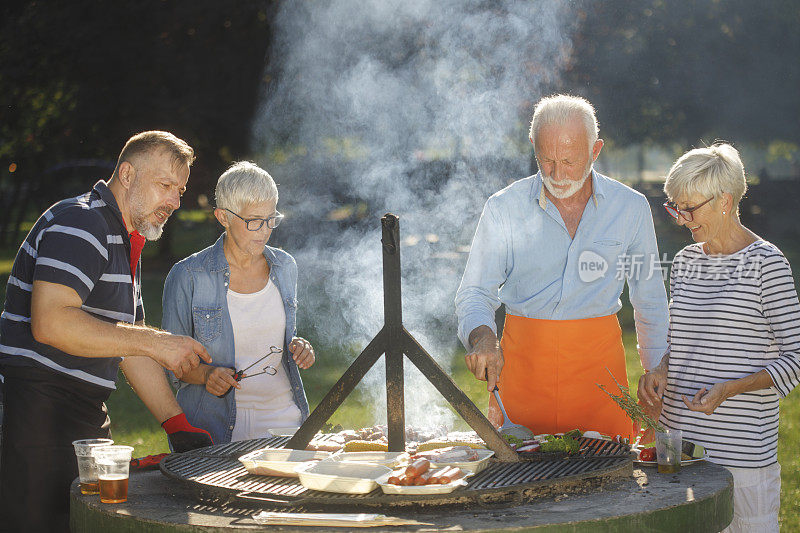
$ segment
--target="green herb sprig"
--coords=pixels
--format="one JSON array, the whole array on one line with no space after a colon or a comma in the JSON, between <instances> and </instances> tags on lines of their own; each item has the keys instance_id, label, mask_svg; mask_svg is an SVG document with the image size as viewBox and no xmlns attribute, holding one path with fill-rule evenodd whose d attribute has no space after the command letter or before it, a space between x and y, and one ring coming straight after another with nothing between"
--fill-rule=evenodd
<instances>
[{"instance_id":1,"label":"green herb sprig","mask_svg":"<svg viewBox=\"0 0 800 533\"><path fill-rule=\"evenodd\" d=\"M641 427L648 429L653 429L659 432L664 432L664 428L649 416L645 412L636 399L632 397L628 387L621 385L607 367L605 367L621 392L617 395L610 392L601 384L597 384L600 389L611 397L633 422Z\"/></svg>"}]
</instances>

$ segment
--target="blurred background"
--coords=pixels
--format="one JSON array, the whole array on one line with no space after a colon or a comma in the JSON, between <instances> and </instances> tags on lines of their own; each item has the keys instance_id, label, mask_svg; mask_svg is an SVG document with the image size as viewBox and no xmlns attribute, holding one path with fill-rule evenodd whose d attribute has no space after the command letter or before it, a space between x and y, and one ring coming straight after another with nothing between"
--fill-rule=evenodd
<instances>
[{"instance_id":1,"label":"blurred background","mask_svg":"<svg viewBox=\"0 0 800 533\"><path fill-rule=\"evenodd\" d=\"M165 129L188 141L198 154L182 207L170 220L162 240L146 246L144 262L147 322L159 326L162 280L174 262L213 243L221 231L211 216L216 178L235 160L251 159L269 171L280 187L279 210L288 215L270 242L294 254L299 266L299 332L317 346L318 363L303 375L312 408L382 325L380 218L388 210L401 216L404 324L482 408L487 405L483 389L463 369L463 349L456 340L453 300L482 204L491 193L537 170L527 132L534 103L542 96L561 91L586 97L595 105L605 146L595 168L645 193L650 201L665 265L691 239L663 213L662 181L672 162L686 150L726 139L742 153L750 186L741 214L743 223L781 248L796 268L800 260L795 208L800 196L800 4L795 0L701 0L459 1L455 0L191 1L158 0L127 2L76 0L68 3L6 0L0 11L0 297L19 244L40 213L55 201L87 191L97 179L108 179L123 143L139 130ZM800 475L800 404L795 393L782 402L780 454L784 477L783 526L799 528ZM136 445L138 455L166 450L166 442L157 425L122 381L110 404L116 439ZM381 362L332 420L368 425L386 420ZM410 423L460 423L415 369L408 369L407 383L416 401L406 401ZM631 384L640 375L629 305L623 295L623 321Z\"/></svg>"}]
</instances>

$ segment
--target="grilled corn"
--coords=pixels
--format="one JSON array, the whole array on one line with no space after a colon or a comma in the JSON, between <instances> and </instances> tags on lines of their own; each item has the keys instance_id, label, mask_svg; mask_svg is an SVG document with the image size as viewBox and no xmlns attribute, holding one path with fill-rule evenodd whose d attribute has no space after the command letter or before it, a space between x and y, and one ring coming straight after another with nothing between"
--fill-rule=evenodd
<instances>
[{"instance_id":1,"label":"grilled corn","mask_svg":"<svg viewBox=\"0 0 800 533\"><path fill-rule=\"evenodd\" d=\"M370 451L388 451L388 445L382 442L361 440L352 440L344 444L344 451L347 452Z\"/></svg>"}]
</instances>

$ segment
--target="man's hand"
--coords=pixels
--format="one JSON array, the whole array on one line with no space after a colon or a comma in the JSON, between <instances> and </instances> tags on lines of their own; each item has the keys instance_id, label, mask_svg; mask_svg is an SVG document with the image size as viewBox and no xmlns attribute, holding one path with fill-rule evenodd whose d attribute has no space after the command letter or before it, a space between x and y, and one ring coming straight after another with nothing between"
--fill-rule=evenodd
<instances>
[{"instance_id":1,"label":"man's hand","mask_svg":"<svg viewBox=\"0 0 800 533\"><path fill-rule=\"evenodd\" d=\"M685 395L681 395L683 400L688 409L710 415L730 396L727 391L726 382L716 383L710 390L704 388L697 392L690 401Z\"/></svg>"},{"instance_id":2,"label":"man's hand","mask_svg":"<svg viewBox=\"0 0 800 533\"><path fill-rule=\"evenodd\" d=\"M472 349L465 357L465 361L468 368L478 380L487 380L487 390L491 392L495 388L504 364L503 354L496 336L488 326L480 326L470 333L469 339Z\"/></svg>"},{"instance_id":3,"label":"man's hand","mask_svg":"<svg viewBox=\"0 0 800 533\"><path fill-rule=\"evenodd\" d=\"M181 378L185 374L198 367L201 361L211 363L212 359L202 344L190 337L163 332L157 336L150 356L163 367L174 372L177 378Z\"/></svg>"},{"instance_id":4,"label":"man's hand","mask_svg":"<svg viewBox=\"0 0 800 533\"><path fill-rule=\"evenodd\" d=\"M205 386L207 391L215 396L223 396L232 386L238 389L242 387L234 378L235 370L230 368L224 367L205 366L206 372L206 377Z\"/></svg>"},{"instance_id":5,"label":"man's hand","mask_svg":"<svg viewBox=\"0 0 800 533\"><path fill-rule=\"evenodd\" d=\"M287 347L292 354L294 360L298 367L303 369L307 369L315 363L315 353L313 348L309 341L299 337L294 337Z\"/></svg>"},{"instance_id":6,"label":"man's hand","mask_svg":"<svg viewBox=\"0 0 800 533\"><path fill-rule=\"evenodd\" d=\"M161 425L167 434L171 447L174 452L184 452L199 448L213 445L212 439L208 431L192 426L188 421L184 413L181 413L164 421Z\"/></svg>"}]
</instances>

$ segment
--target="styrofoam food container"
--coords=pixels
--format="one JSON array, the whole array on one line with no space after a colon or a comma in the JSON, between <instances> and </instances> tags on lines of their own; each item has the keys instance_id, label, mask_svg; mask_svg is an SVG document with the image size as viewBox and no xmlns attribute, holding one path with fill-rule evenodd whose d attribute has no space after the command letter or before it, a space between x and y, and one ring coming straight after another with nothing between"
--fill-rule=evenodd
<instances>
[{"instance_id":1,"label":"styrofoam food container","mask_svg":"<svg viewBox=\"0 0 800 533\"><path fill-rule=\"evenodd\" d=\"M409 454L405 452L360 451L362 452L340 452L332 455L325 461L348 462L354 462L376 464L393 468L399 464L408 460Z\"/></svg>"},{"instance_id":2,"label":"styrofoam food container","mask_svg":"<svg viewBox=\"0 0 800 533\"><path fill-rule=\"evenodd\" d=\"M489 460L494 454L493 450L483 449L474 449L478 456L478 460L458 462L431 462L431 468L448 467L457 467L469 474L476 474L489 466Z\"/></svg>"},{"instance_id":3,"label":"styrofoam food container","mask_svg":"<svg viewBox=\"0 0 800 533\"><path fill-rule=\"evenodd\" d=\"M267 430L271 435L276 437L279 436L293 436L299 428L299 426L294 426L292 427L271 428Z\"/></svg>"},{"instance_id":4,"label":"styrofoam food container","mask_svg":"<svg viewBox=\"0 0 800 533\"><path fill-rule=\"evenodd\" d=\"M432 494L447 494L455 490L468 484L464 478L459 479L447 484L440 484L422 485L416 486L412 485L408 486L397 485L388 483L388 479L391 473L381 477L377 482L385 494L419 495Z\"/></svg>"},{"instance_id":5,"label":"styrofoam food container","mask_svg":"<svg viewBox=\"0 0 800 533\"><path fill-rule=\"evenodd\" d=\"M351 494L366 494L377 488L377 479L385 475L391 474L392 469L386 466L354 462L321 461L314 463L308 463L297 466L295 470L299 477L300 483L305 487L312 490Z\"/></svg>"},{"instance_id":6,"label":"styrofoam food container","mask_svg":"<svg viewBox=\"0 0 800 533\"><path fill-rule=\"evenodd\" d=\"M238 458L248 472L258 475L267 475L287 477L297 477L295 469L298 465L306 462L323 460L329 456L330 452L298 450L278 448L263 448L246 454Z\"/></svg>"}]
</instances>

